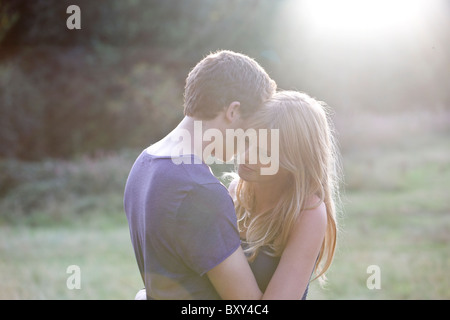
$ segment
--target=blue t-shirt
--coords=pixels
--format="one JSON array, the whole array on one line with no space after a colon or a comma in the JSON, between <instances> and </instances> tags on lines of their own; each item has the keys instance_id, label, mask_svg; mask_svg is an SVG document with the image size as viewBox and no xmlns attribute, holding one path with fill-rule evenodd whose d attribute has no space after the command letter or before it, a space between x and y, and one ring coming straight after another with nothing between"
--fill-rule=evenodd
<instances>
[{"instance_id":1,"label":"blue t-shirt","mask_svg":"<svg viewBox=\"0 0 450 320\"><path fill-rule=\"evenodd\" d=\"M153 299L220 299L205 273L225 260L240 246L240 242L233 202L225 186L216 179L207 165L194 160L194 155L182 156L176 165L171 157L149 155L145 150L139 156L131 169L125 189L124 198L124 206L128 221L132 243L139 268L147 293L147 297Z\"/></svg>"}]
</instances>

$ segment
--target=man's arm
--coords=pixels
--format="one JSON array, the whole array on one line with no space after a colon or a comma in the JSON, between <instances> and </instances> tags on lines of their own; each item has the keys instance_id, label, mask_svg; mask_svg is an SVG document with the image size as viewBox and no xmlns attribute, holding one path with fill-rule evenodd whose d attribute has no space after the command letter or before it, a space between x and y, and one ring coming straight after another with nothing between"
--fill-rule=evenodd
<instances>
[{"instance_id":1,"label":"man's arm","mask_svg":"<svg viewBox=\"0 0 450 320\"><path fill-rule=\"evenodd\" d=\"M227 300L258 300L262 298L262 293L259 288L247 260L241 247L238 247L238 249L226 259L214 268L207 272L207 274L211 282L222 299Z\"/></svg>"},{"instance_id":2,"label":"man's arm","mask_svg":"<svg viewBox=\"0 0 450 320\"><path fill-rule=\"evenodd\" d=\"M255 278L241 246L237 250L221 263L206 273L208 276L211 282L222 299L227 300L258 300L262 298L262 293L258 286ZM235 198L235 190L239 179L235 179L230 183L229 190L230 194L233 199Z\"/></svg>"}]
</instances>

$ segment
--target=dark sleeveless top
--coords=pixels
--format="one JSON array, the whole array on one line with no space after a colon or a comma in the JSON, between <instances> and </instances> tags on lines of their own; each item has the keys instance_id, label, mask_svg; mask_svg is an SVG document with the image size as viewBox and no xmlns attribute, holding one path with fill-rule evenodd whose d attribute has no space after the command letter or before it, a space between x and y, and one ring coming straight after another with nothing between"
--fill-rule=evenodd
<instances>
[{"instance_id":1,"label":"dark sleeveless top","mask_svg":"<svg viewBox=\"0 0 450 320\"><path fill-rule=\"evenodd\" d=\"M266 292L265 291L280 261L280 257L273 257L264 252L264 247L263 247L252 262L249 262L249 264L259 287L262 292ZM302 300L306 300L307 295L309 286L308 284L302 297ZM244 250L248 248L246 243L242 240L241 245Z\"/></svg>"}]
</instances>

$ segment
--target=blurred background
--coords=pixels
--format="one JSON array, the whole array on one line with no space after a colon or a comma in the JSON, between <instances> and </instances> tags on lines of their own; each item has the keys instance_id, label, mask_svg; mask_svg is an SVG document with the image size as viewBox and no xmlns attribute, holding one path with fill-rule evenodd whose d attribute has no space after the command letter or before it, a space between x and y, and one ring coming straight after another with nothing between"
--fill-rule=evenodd
<instances>
[{"instance_id":1,"label":"blurred background","mask_svg":"<svg viewBox=\"0 0 450 320\"><path fill-rule=\"evenodd\" d=\"M224 48L244 53L258 61L282 89L300 90L326 102L332 110L344 166L338 250L325 287L313 282L309 299L450 299L450 203L449 198L450 178L450 0L366 0L296 0L230 0L224 1L202 0L106 0L96 1L34 0L0 0L0 299L132 299L142 284L129 238L128 227L122 207L123 190L129 170L140 151L166 134L182 119L184 82L189 70L209 52ZM77 4L81 10L81 30L66 28L67 6ZM79 265L81 272L81 288L71 290L66 286L68 265ZM370 290L367 285L369 265L379 265L381 288ZM218 174L225 169L215 166L213 171Z\"/></svg>"}]
</instances>

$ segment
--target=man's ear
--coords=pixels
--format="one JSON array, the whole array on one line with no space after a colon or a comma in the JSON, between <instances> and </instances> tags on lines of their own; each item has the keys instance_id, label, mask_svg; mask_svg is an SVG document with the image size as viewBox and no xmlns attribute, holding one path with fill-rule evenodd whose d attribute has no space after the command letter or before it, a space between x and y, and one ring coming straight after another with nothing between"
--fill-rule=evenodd
<instances>
[{"instance_id":1,"label":"man's ear","mask_svg":"<svg viewBox=\"0 0 450 320\"><path fill-rule=\"evenodd\" d=\"M236 120L240 119L241 116L240 111L240 102L236 101L234 101L226 108L225 113L226 120L227 120L231 123L235 122Z\"/></svg>"}]
</instances>

